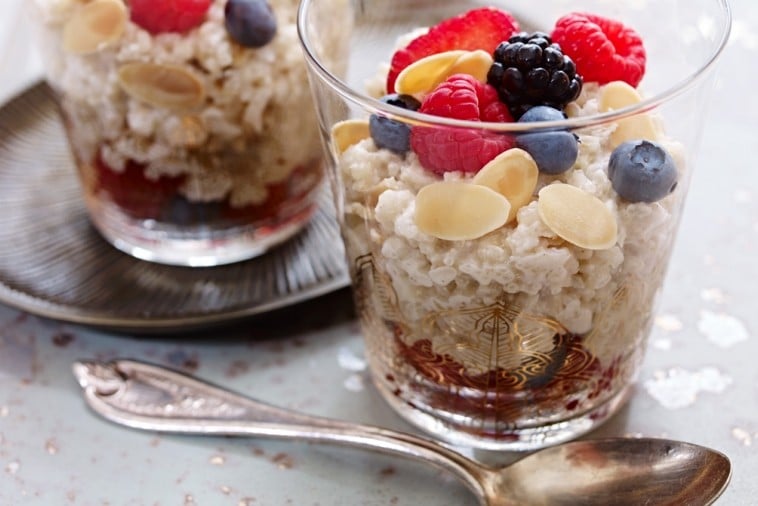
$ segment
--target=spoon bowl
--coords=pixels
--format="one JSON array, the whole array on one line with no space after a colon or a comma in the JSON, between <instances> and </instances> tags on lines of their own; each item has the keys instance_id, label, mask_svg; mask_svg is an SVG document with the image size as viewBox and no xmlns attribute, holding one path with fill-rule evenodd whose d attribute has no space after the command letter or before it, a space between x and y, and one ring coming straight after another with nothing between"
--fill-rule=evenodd
<instances>
[{"instance_id":1,"label":"spoon bowl","mask_svg":"<svg viewBox=\"0 0 758 506\"><path fill-rule=\"evenodd\" d=\"M136 429L166 433L260 437L303 440L352 446L410 458L453 473L472 491L483 506L508 506L520 504L553 506L572 505L709 505L722 494L730 479L731 465L728 458L715 450L684 442L646 438L616 438L570 442L538 451L506 467L494 468L480 464L430 439L377 427L312 416L273 406L163 367L130 360L115 360L110 362L76 361L72 367L90 408L110 421Z\"/></svg>"}]
</instances>

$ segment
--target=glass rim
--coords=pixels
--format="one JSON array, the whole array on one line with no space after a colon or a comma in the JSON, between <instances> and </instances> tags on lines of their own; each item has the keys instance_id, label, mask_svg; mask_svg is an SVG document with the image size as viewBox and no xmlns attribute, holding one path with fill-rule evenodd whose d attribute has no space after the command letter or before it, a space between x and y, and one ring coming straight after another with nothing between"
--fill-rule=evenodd
<instances>
[{"instance_id":1,"label":"glass rim","mask_svg":"<svg viewBox=\"0 0 758 506\"><path fill-rule=\"evenodd\" d=\"M527 123L509 122L488 122L454 119L406 110L385 103L353 88L326 68L316 55L307 33L306 25L307 15L311 4L318 0L302 0L299 5L297 16L297 25L298 37L306 60L320 78L341 96L372 114L378 114L413 125L442 126L510 133L539 130L586 128L619 120L652 110L680 95L698 83L716 63L728 43L732 25L732 11L728 0L715 0L723 17L720 24L720 37L716 40L712 51L698 68L677 80L670 86L659 93L645 99L634 105L603 113L560 120Z\"/></svg>"}]
</instances>

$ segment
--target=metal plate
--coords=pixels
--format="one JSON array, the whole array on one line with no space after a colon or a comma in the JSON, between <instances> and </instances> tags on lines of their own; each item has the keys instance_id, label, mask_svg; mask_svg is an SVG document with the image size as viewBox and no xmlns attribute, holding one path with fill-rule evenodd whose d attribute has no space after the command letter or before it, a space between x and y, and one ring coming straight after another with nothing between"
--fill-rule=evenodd
<instances>
[{"instance_id":1,"label":"metal plate","mask_svg":"<svg viewBox=\"0 0 758 506\"><path fill-rule=\"evenodd\" d=\"M165 332L205 327L276 309L341 288L349 284L342 245L328 195L324 194L320 208L307 228L291 240L264 256L248 261L220 267L198 268L165 266L137 260L117 250L104 241L90 224L80 194L78 182L52 92L46 85L40 83L29 88L0 109L0 302L43 317L131 332Z\"/></svg>"}]
</instances>

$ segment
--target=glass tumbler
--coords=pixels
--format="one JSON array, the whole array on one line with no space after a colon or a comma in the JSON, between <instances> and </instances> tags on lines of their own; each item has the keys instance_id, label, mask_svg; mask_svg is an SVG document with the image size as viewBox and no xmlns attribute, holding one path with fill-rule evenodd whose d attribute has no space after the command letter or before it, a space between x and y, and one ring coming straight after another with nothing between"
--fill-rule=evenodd
<instances>
[{"instance_id":1,"label":"glass tumbler","mask_svg":"<svg viewBox=\"0 0 758 506\"><path fill-rule=\"evenodd\" d=\"M360 0L348 7L354 27L349 46L348 79L342 79L322 48L331 28L323 23L331 6L323 0L303 0L297 21L305 53L373 381L387 402L404 418L443 441L482 449L529 450L573 439L607 420L626 401L639 370L695 162L714 66L728 38L731 17L725 0L602 1L462 0Z\"/></svg>"},{"instance_id":2,"label":"glass tumbler","mask_svg":"<svg viewBox=\"0 0 758 506\"><path fill-rule=\"evenodd\" d=\"M106 240L134 257L166 264L201 266L225 264L257 256L296 233L305 225L316 206L316 197L323 178L322 155L317 124L296 29L297 0L31 0L31 8L48 81L58 99L91 221ZM322 40L322 55L336 73L345 58L346 26L337 14L323 23L341 27ZM345 0L328 0L336 13Z\"/></svg>"}]
</instances>

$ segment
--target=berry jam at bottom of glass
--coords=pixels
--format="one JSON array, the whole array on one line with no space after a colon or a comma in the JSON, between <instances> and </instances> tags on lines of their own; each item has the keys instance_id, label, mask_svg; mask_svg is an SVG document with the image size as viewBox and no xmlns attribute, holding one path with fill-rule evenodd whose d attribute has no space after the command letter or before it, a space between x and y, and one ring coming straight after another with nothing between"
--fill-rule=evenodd
<instances>
[{"instance_id":1,"label":"berry jam at bottom of glass","mask_svg":"<svg viewBox=\"0 0 758 506\"><path fill-rule=\"evenodd\" d=\"M264 201L246 205L233 205L228 198L193 201L181 193L184 176L152 178L145 177L144 167L130 161L122 172L115 172L98 159L92 164L80 164L79 168L91 221L103 237L115 247L137 258L164 264L201 267L227 264L256 257L292 237L306 225L317 206L316 199L320 186L322 170L319 161L295 169L285 181L265 185L266 196Z\"/></svg>"}]
</instances>

